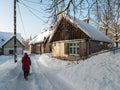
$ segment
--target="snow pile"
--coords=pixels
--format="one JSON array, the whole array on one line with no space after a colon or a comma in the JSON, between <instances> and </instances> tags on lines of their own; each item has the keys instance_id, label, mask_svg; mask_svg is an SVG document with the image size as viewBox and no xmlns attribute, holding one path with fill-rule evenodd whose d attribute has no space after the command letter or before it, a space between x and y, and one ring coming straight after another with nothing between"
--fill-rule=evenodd
<instances>
[{"instance_id":1,"label":"snow pile","mask_svg":"<svg viewBox=\"0 0 120 90\"><path fill-rule=\"evenodd\" d=\"M68 83L77 90L119 90L120 86L120 53L113 54L112 52L108 52L110 53L99 54L101 55L94 56L84 61L83 60L79 61L79 64L77 64L76 62L62 61L58 60L60 59L51 58L51 55L49 54L44 54L39 58L39 62L44 65L51 68L55 68L59 70L59 72L57 74L62 80L67 82ZM60 68L62 69L59 69Z\"/></svg>"},{"instance_id":2,"label":"snow pile","mask_svg":"<svg viewBox=\"0 0 120 90\"><path fill-rule=\"evenodd\" d=\"M70 62L62 61L62 60L54 58L52 58L51 54L47 53L48 54L43 54L38 58L40 59L38 59L40 63L47 67L52 68L61 68L69 64L70 63L72 62Z\"/></svg>"},{"instance_id":3,"label":"snow pile","mask_svg":"<svg viewBox=\"0 0 120 90\"><path fill-rule=\"evenodd\" d=\"M106 53L106 54L99 55L88 59L89 60L84 61L80 61L80 63L79 64L72 67L67 68L60 72L59 75L60 77L66 81L71 82L71 84L74 88L75 87L79 88L79 90L119 90L120 88L120 58L119 53L114 55L115 54L110 53Z\"/></svg>"}]
</instances>

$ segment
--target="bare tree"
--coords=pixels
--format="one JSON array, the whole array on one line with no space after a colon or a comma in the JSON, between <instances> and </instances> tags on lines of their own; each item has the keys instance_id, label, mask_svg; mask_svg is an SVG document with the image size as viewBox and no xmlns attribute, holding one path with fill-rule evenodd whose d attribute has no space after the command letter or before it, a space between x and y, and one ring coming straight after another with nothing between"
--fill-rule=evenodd
<instances>
[{"instance_id":1,"label":"bare tree","mask_svg":"<svg viewBox=\"0 0 120 90\"><path fill-rule=\"evenodd\" d=\"M118 47L119 35L120 32L119 29L120 24L119 26L120 8L120 1L118 0L48 0L50 1L49 5L49 9L48 7L47 9L50 14L50 18L54 19L53 20L53 23L56 22L56 21L59 16L59 14L60 14L64 12L69 15L71 15L71 14L75 16L76 14L78 15L82 15L84 12L84 16L86 16L93 21L97 21L95 22L99 25L97 26L102 26L103 29L104 27L105 33L107 36L110 33L112 33L112 38L115 43L116 43L116 47Z\"/></svg>"},{"instance_id":2,"label":"bare tree","mask_svg":"<svg viewBox=\"0 0 120 90\"><path fill-rule=\"evenodd\" d=\"M56 22L56 21L60 14L64 12L69 15L72 14L75 16L77 14L82 14L82 12L84 9L88 9L88 5L89 5L88 2L89 4L88 0L48 0L49 2L49 6L46 10L50 13L50 17L48 17L53 19L53 23ZM44 2L43 0L42 2ZM86 2L87 4L85 4Z\"/></svg>"},{"instance_id":3,"label":"bare tree","mask_svg":"<svg viewBox=\"0 0 120 90\"><path fill-rule=\"evenodd\" d=\"M103 26L101 27L105 30L105 34L109 36L111 33L111 39L116 43L116 47L118 47L119 37L120 30L119 29L119 22L120 12L119 14L120 10L120 1L118 0L111 0L113 1L109 0L97 0L95 5L93 9L93 10L95 14L96 19L99 23L100 25L98 26Z\"/></svg>"}]
</instances>

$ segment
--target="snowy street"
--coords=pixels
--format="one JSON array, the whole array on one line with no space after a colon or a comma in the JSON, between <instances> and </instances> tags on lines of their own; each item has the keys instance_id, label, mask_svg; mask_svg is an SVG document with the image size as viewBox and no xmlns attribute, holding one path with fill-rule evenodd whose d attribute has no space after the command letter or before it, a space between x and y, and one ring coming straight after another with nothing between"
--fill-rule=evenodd
<instances>
[{"instance_id":1,"label":"snowy street","mask_svg":"<svg viewBox=\"0 0 120 90\"><path fill-rule=\"evenodd\" d=\"M52 70L48 68L47 68L38 62L38 59L34 57L30 58L33 60L32 63L33 64L32 68L32 72L31 72L33 76L32 78L35 78L33 79L36 86L35 86L37 90L73 90L71 86L70 85L65 83L66 82L60 79L60 78L55 75L57 74L52 72L54 71Z\"/></svg>"},{"instance_id":2,"label":"snowy street","mask_svg":"<svg viewBox=\"0 0 120 90\"><path fill-rule=\"evenodd\" d=\"M91 57L86 60L80 60L78 65L77 62L75 62L65 61L54 58L52 58L50 53L48 53L40 55L29 55L31 59L31 63L32 62L30 74L27 81L25 80L23 75L21 59L23 55L18 55L17 58L18 62L16 63L14 63L14 57L12 56L7 56L1 55L0 58L0 90L119 90L120 88L120 52L116 52L116 54L113 54L113 52L107 52L109 53L105 53Z\"/></svg>"},{"instance_id":3,"label":"snowy street","mask_svg":"<svg viewBox=\"0 0 120 90\"><path fill-rule=\"evenodd\" d=\"M36 55L36 57L32 55L31 57L30 55L32 63L30 74L28 78L28 81L24 80L23 73L21 69L21 67L20 56L19 59L18 64L12 63L14 62L8 61L4 62L4 64L0 66L3 67L9 64L10 66L6 68L7 70L4 69L4 71L0 69L0 71L3 71L3 75L0 79L0 88L2 88L2 90L73 90L73 88L68 84L64 81L62 80L57 76L56 77L56 72L54 73L52 69L46 67L38 62L38 58ZM12 60L12 57L11 58ZM9 72L6 72L7 71Z\"/></svg>"},{"instance_id":4,"label":"snowy street","mask_svg":"<svg viewBox=\"0 0 120 90\"><path fill-rule=\"evenodd\" d=\"M0 90L120 90L120 0L0 0L0 54Z\"/></svg>"}]
</instances>

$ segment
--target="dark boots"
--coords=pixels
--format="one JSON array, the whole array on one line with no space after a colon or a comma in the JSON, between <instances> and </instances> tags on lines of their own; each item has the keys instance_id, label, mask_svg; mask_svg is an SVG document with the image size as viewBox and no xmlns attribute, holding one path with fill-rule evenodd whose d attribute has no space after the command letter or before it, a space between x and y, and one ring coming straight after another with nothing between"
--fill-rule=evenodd
<instances>
[{"instance_id":1,"label":"dark boots","mask_svg":"<svg viewBox=\"0 0 120 90\"><path fill-rule=\"evenodd\" d=\"M24 76L25 80L28 80L29 71L24 71Z\"/></svg>"}]
</instances>

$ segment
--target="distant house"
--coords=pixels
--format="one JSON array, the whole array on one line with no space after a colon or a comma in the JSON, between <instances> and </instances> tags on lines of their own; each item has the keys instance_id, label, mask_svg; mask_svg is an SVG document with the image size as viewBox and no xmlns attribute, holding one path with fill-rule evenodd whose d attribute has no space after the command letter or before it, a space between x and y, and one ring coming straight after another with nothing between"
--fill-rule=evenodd
<instances>
[{"instance_id":1,"label":"distant house","mask_svg":"<svg viewBox=\"0 0 120 90\"><path fill-rule=\"evenodd\" d=\"M51 44L49 43L48 42L51 32L51 30L46 30L42 32L32 40L29 42L30 47L29 51L30 49L30 53L38 54L47 53L51 52Z\"/></svg>"},{"instance_id":2,"label":"distant house","mask_svg":"<svg viewBox=\"0 0 120 90\"><path fill-rule=\"evenodd\" d=\"M109 49L108 44L112 43L110 39L106 36L99 30L98 30L89 24L87 23L85 23L89 21L84 20L87 21L85 22L80 20L76 18L67 16L68 15L62 14L59 19L57 23L55 24L53 28L53 32L52 32L50 37L49 42L52 43L52 56L57 58L69 60L75 60L83 58L85 58L89 55L93 53L98 52L102 50Z\"/></svg>"},{"instance_id":3,"label":"distant house","mask_svg":"<svg viewBox=\"0 0 120 90\"><path fill-rule=\"evenodd\" d=\"M14 40L13 33L7 32L0 32L0 55L7 55L15 53L14 52ZM16 37L17 41L16 40L17 48L17 54L22 54L24 49L24 44L22 43L22 39L20 34L17 34L17 39Z\"/></svg>"}]
</instances>

